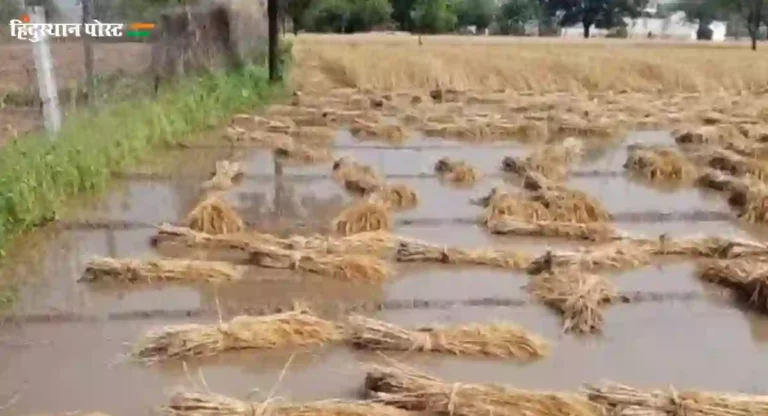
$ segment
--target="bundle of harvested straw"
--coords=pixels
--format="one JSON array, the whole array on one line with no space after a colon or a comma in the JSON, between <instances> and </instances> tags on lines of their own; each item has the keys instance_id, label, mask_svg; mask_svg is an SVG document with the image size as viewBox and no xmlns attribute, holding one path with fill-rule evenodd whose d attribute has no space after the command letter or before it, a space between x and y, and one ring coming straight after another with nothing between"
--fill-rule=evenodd
<instances>
[{"instance_id":1,"label":"bundle of harvested straw","mask_svg":"<svg viewBox=\"0 0 768 416\"><path fill-rule=\"evenodd\" d=\"M628 386L612 383L607 383L602 386L585 386L584 390L589 400L605 408L612 415L673 415L750 416L768 414L768 396L758 396L738 394L700 392L696 391L685 391L679 392L672 388L666 391L658 390L644 392Z\"/></svg>"},{"instance_id":2,"label":"bundle of harvested straw","mask_svg":"<svg viewBox=\"0 0 768 416\"><path fill-rule=\"evenodd\" d=\"M250 250L251 262L256 265L267 268L286 269L297 270L347 281L367 283L376 283L386 280L390 274L390 270L384 262L372 256L360 255L329 254L313 251L288 250L268 245L253 245Z\"/></svg>"},{"instance_id":3,"label":"bundle of harvested straw","mask_svg":"<svg viewBox=\"0 0 768 416\"><path fill-rule=\"evenodd\" d=\"M391 230L392 226L392 219L386 205L382 203L374 201L360 201L343 210L333 221L333 228L337 234L344 236L349 236L357 233L375 231L384 231Z\"/></svg>"},{"instance_id":4,"label":"bundle of harvested straw","mask_svg":"<svg viewBox=\"0 0 768 416\"><path fill-rule=\"evenodd\" d=\"M582 148L582 143L573 138L569 138L557 145L546 145L536 150L524 159L513 157L505 157L502 161L502 170L522 176L525 176L531 173L537 173L542 175L552 181L561 181L565 179L568 172L568 165L578 160L581 156Z\"/></svg>"},{"instance_id":5,"label":"bundle of harvested straw","mask_svg":"<svg viewBox=\"0 0 768 416\"><path fill-rule=\"evenodd\" d=\"M768 222L768 191L765 187L761 186L762 187L750 189L743 197L745 202L740 214L741 219L750 223L764 223ZM733 204L739 202L740 203L739 194L734 193L728 201Z\"/></svg>"},{"instance_id":6,"label":"bundle of harvested straw","mask_svg":"<svg viewBox=\"0 0 768 416\"><path fill-rule=\"evenodd\" d=\"M490 232L495 234L525 236L558 237L574 238L593 241L600 241L611 240L623 237L623 234L614 228L611 224L598 222L585 223L547 221L522 221L508 217L502 217L489 222L486 225Z\"/></svg>"},{"instance_id":7,"label":"bundle of harvested straw","mask_svg":"<svg viewBox=\"0 0 768 416\"><path fill-rule=\"evenodd\" d=\"M452 160L448 158L442 158L435 163L435 172L443 179L458 184L470 185L475 183L479 176L475 169L464 161Z\"/></svg>"},{"instance_id":8,"label":"bundle of harvested straw","mask_svg":"<svg viewBox=\"0 0 768 416\"><path fill-rule=\"evenodd\" d=\"M750 176L761 181L768 180L768 164L753 158L745 157L731 151L719 148L709 149L704 151L701 156L709 167L728 173L733 176L741 177L742 176Z\"/></svg>"},{"instance_id":9,"label":"bundle of harvested straw","mask_svg":"<svg viewBox=\"0 0 768 416\"><path fill-rule=\"evenodd\" d=\"M383 204L391 209L401 211L411 209L417 206L419 202L418 196L414 190L405 184L392 184L394 185L385 184L374 191L379 197Z\"/></svg>"},{"instance_id":10,"label":"bundle of harvested straw","mask_svg":"<svg viewBox=\"0 0 768 416\"><path fill-rule=\"evenodd\" d=\"M528 391L500 385L486 384L448 383L425 374L417 370L395 363L391 367L373 366L365 378L365 386L370 395L387 404L410 410L425 411L431 414L460 416L511 415L546 416L550 415L573 416L597 416L602 414L599 407L580 395L559 393Z\"/></svg>"},{"instance_id":11,"label":"bundle of harvested straw","mask_svg":"<svg viewBox=\"0 0 768 416\"><path fill-rule=\"evenodd\" d=\"M237 114L232 117L232 119L229 126L242 129L249 131L264 131L274 133L288 134L296 127L290 119L278 116L273 119L269 119L253 115L243 114Z\"/></svg>"},{"instance_id":12,"label":"bundle of harvested straw","mask_svg":"<svg viewBox=\"0 0 768 416\"><path fill-rule=\"evenodd\" d=\"M560 186L555 187L548 187L532 193L528 198L532 201L541 204L548 212L550 217L553 221L581 223L604 222L611 222L613 218L612 214L604 206L600 201L582 191L567 188Z\"/></svg>"},{"instance_id":13,"label":"bundle of harvested straw","mask_svg":"<svg viewBox=\"0 0 768 416\"><path fill-rule=\"evenodd\" d=\"M554 253L550 251L532 261L528 268L528 272L532 274L539 274L543 272L551 272L556 269L573 268L589 271L594 271L602 269L618 269L631 268L649 264L651 260L648 247L629 240L610 243L596 247L582 248L573 252L564 252Z\"/></svg>"},{"instance_id":14,"label":"bundle of harvested straw","mask_svg":"<svg viewBox=\"0 0 768 416\"><path fill-rule=\"evenodd\" d=\"M360 233L341 238L320 235L304 236L295 235L284 239L272 235L252 232L222 235L211 235L194 231L188 228L163 224L158 227L158 232L153 238L156 243L168 242L182 244L192 248L209 249L234 249L248 253L254 250L253 245L268 245L290 250L301 250L318 251L322 253L388 255L392 253L403 238L395 236L387 232L380 231Z\"/></svg>"},{"instance_id":15,"label":"bundle of harvested straw","mask_svg":"<svg viewBox=\"0 0 768 416\"><path fill-rule=\"evenodd\" d=\"M476 201L479 205L485 206L485 211L483 217L483 225L502 217L509 217L525 221L548 221L552 219L547 209L541 203L529 200L525 195L514 195L504 192L497 188L493 188L489 195Z\"/></svg>"},{"instance_id":16,"label":"bundle of harvested straw","mask_svg":"<svg viewBox=\"0 0 768 416\"><path fill-rule=\"evenodd\" d=\"M532 294L563 315L564 319L563 328L564 332L574 331L580 333L600 332L602 328L603 323L602 308L616 298L617 292L611 283L602 276L584 273L577 269L572 268L549 273L545 273L535 276L528 287Z\"/></svg>"},{"instance_id":17,"label":"bundle of harvested straw","mask_svg":"<svg viewBox=\"0 0 768 416\"><path fill-rule=\"evenodd\" d=\"M367 139L382 139L388 142L400 143L404 141L406 137L406 133L402 126L393 124L372 123L359 119L355 119L350 129L352 135L362 140Z\"/></svg>"},{"instance_id":18,"label":"bundle of harvested straw","mask_svg":"<svg viewBox=\"0 0 768 416\"><path fill-rule=\"evenodd\" d=\"M377 173L370 167L356 162L345 156L340 158L335 161L332 167L333 177L337 182L344 182L348 180L355 180L362 177L370 178L374 183L381 183L383 182Z\"/></svg>"},{"instance_id":19,"label":"bundle of harvested straw","mask_svg":"<svg viewBox=\"0 0 768 416\"><path fill-rule=\"evenodd\" d=\"M206 191L224 191L233 187L235 181L236 181L242 177L243 173L240 166L237 162L224 161L217 161L215 167L215 171L212 178L202 184L202 189Z\"/></svg>"},{"instance_id":20,"label":"bundle of harvested straw","mask_svg":"<svg viewBox=\"0 0 768 416\"><path fill-rule=\"evenodd\" d=\"M321 345L341 339L342 334L336 324L319 318L307 310L298 309L285 313L262 316L239 316L226 323L204 325L200 324L187 324L167 326L148 331L135 345L132 352L133 358L150 362L193 356L212 356L228 350L249 349L271 349L298 346Z\"/></svg>"},{"instance_id":21,"label":"bundle of harvested straw","mask_svg":"<svg viewBox=\"0 0 768 416\"><path fill-rule=\"evenodd\" d=\"M729 259L751 257L759 257L768 256L768 244L740 239L732 239L720 237L694 237L679 239L670 239L663 233L658 240L635 241L635 243L647 246L653 255L670 255L696 257Z\"/></svg>"},{"instance_id":22,"label":"bundle of harvested straw","mask_svg":"<svg viewBox=\"0 0 768 416\"><path fill-rule=\"evenodd\" d=\"M453 327L425 327L413 330L402 328L358 315L349 319L347 340L355 347L370 350L382 350L434 352L463 355L485 356L517 360L521 362L528 362L540 359L549 353L549 343L540 337L516 326L504 323L476 324Z\"/></svg>"},{"instance_id":23,"label":"bundle of harvested straw","mask_svg":"<svg viewBox=\"0 0 768 416\"><path fill-rule=\"evenodd\" d=\"M322 415L335 416L407 416L411 413L396 408L371 402L331 400L297 404L291 403L284 404L275 402L248 402L217 394L180 391L173 394L170 400L170 405L162 409L164 413L170 416L288 416L318 416Z\"/></svg>"},{"instance_id":24,"label":"bundle of harvested straw","mask_svg":"<svg viewBox=\"0 0 768 416\"><path fill-rule=\"evenodd\" d=\"M396 254L396 262L437 262L447 264L480 265L517 270L527 269L531 261L531 256L524 253L500 250L470 250L433 245L428 243L411 240L400 241Z\"/></svg>"},{"instance_id":25,"label":"bundle of harvested straw","mask_svg":"<svg viewBox=\"0 0 768 416\"><path fill-rule=\"evenodd\" d=\"M242 271L229 263L204 261L167 259L156 260L119 259L102 257L92 259L87 265L80 280L89 282L109 280L133 283L138 282L144 282L151 283L157 281L183 281L190 282L201 281L218 282L239 280L242 276Z\"/></svg>"},{"instance_id":26,"label":"bundle of harvested straw","mask_svg":"<svg viewBox=\"0 0 768 416\"><path fill-rule=\"evenodd\" d=\"M194 230L210 234L219 234L236 233L241 232L244 228L244 222L237 213L225 200L214 194L215 195L209 195L199 203L195 207L186 217L183 221L184 225Z\"/></svg>"},{"instance_id":27,"label":"bundle of harvested straw","mask_svg":"<svg viewBox=\"0 0 768 416\"><path fill-rule=\"evenodd\" d=\"M359 176L354 178L348 178L343 181L343 184L346 191L353 195L360 197L368 196L380 190L384 186L377 180L379 179L369 176Z\"/></svg>"},{"instance_id":28,"label":"bundle of harvested straw","mask_svg":"<svg viewBox=\"0 0 768 416\"><path fill-rule=\"evenodd\" d=\"M680 152L670 148L658 146L635 146L628 153L627 159L623 167L633 173L651 182L671 181L680 182L688 182L695 178L696 172L694 165Z\"/></svg>"},{"instance_id":29,"label":"bundle of harvested straw","mask_svg":"<svg viewBox=\"0 0 768 416\"><path fill-rule=\"evenodd\" d=\"M337 130L334 128L323 126L302 126L294 130L291 135L296 139L304 143L316 145L322 145L326 146L334 141L337 136Z\"/></svg>"},{"instance_id":30,"label":"bundle of harvested straw","mask_svg":"<svg viewBox=\"0 0 768 416\"><path fill-rule=\"evenodd\" d=\"M703 280L718 284L731 289L750 307L763 313L768 313L768 262L762 261L739 259L737 260L714 260L704 261L699 264L699 275Z\"/></svg>"},{"instance_id":31,"label":"bundle of harvested straw","mask_svg":"<svg viewBox=\"0 0 768 416\"><path fill-rule=\"evenodd\" d=\"M326 162L332 160L332 155L328 149L320 149L307 146L302 144L292 143L285 143L274 147L274 155L289 163L300 164L308 164Z\"/></svg>"},{"instance_id":32,"label":"bundle of harvested straw","mask_svg":"<svg viewBox=\"0 0 768 416\"><path fill-rule=\"evenodd\" d=\"M245 142L271 148L282 145L285 145L293 143L293 138L287 134L279 133L273 133L261 131L247 131L243 129L235 127L227 127L225 137L234 144L241 142Z\"/></svg>"}]
</instances>

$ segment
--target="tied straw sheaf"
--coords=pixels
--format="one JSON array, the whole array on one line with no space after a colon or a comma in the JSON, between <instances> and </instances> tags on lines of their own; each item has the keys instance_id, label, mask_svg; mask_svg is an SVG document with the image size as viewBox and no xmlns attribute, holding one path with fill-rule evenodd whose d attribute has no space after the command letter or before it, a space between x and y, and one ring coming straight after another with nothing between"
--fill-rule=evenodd
<instances>
[{"instance_id":1,"label":"tied straw sheaf","mask_svg":"<svg viewBox=\"0 0 768 416\"><path fill-rule=\"evenodd\" d=\"M207 325L191 324L168 326L148 331L135 345L131 355L136 359L151 363L175 358L209 356L232 350L247 349L268 349L307 346L318 346L342 340L359 349L430 352L495 357L525 362L539 359L549 354L549 342L512 324L495 323L483 325L477 324L452 327L433 326L415 329L406 329L355 314L344 322L331 322L318 317L307 309L297 306L295 310L279 314L263 316L238 316L230 321Z\"/></svg>"}]
</instances>

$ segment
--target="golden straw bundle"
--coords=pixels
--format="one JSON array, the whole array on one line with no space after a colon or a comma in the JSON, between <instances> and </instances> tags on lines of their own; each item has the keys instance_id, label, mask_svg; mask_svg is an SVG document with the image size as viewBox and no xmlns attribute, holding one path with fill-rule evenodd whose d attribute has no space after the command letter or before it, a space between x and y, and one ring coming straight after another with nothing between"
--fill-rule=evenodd
<instances>
[{"instance_id":1,"label":"golden straw bundle","mask_svg":"<svg viewBox=\"0 0 768 416\"><path fill-rule=\"evenodd\" d=\"M168 326L151 330L144 335L135 345L132 352L133 358L150 362L193 356L211 356L225 351L243 349L272 349L299 346L321 345L340 340L342 335L336 324L317 317L306 310L300 309L284 313L264 316L239 316L226 323L204 325L200 324L185 324Z\"/></svg>"},{"instance_id":2,"label":"golden straw bundle","mask_svg":"<svg viewBox=\"0 0 768 416\"><path fill-rule=\"evenodd\" d=\"M528 267L532 259L530 255L523 253L500 250L470 250L432 245L421 241L400 241L396 254L396 261L401 262L437 262L447 264L480 265L517 270L522 270Z\"/></svg>"},{"instance_id":3,"label":"golden straw bundle","mask_svg":"<svg viewBox=\"0 0 768 416\"><path fill-rule=\"evenodd\" d=\"M313 251L288 250L268 245L253 245L250 252L251 262L256 265L267 268L299 270L305 272L312 273L337 279L356 282L373 283L381 282L389 277L390 271L386 264L376 257L361 255L330 254Z\"/></svg>"},{"instance_id":4,"label":"golden straw bundle","mask_svg":"<svg viewBox=\"0 0 768 416\"><path fill-rule=\"evenodd\" d=\"M274 148L275 155L288 163L301 164L308 164L326 162L332 160L332 156L329 150L314 148L302 144L290 143L285 143L279 145Z\"/></svg>"},{"instance_id":5,"label":"golden straw bundle","mask_svg":"<svg viewBox=\"0 0 768 416\"><path fill-rule=\"evenodd\" d=\"M234 184L234 182L242 177L243 173L238 163L224 160L216 162L214 174L212 178L202 184L202 189L208 191L224 191L230 189Z\"/></svg>"},{"instance_id":6,"label":"golden straw bundle","mask_svg":"<svg viewBox=\"0 0 768 416\"><path fill-rule=\"evenodd\" d=\"M509 217L525 221L548 221L552 219L547 209L541 203L527 199L524 195L512 195L493 187L491 192L487 197L480 199L479 203L484 204L486 208L483 217L483 223L486 224L491 221L504 217Z\"/></svg>"},{"instance_id":7,"label":"golden straw bundle","mask_svg":"<svg viewBox=\"0 0 768 416\"><path fill-rule=\"evenodd\" d=\"M241 142L247 142L265 147L273 148L281 145L285 145L293 143L293 138L287 134L279 133L273 133L261 131L247 131L243 129L235 127L227 127L226 132L226 138L234 144Z\"/></svg>"},{"instance_id":8,"label":"golden straw bundle","mask_svg":"<svg viewBox=\"0 0 768 416\"><path fill-rule=\"evenodd\" d=\"M590 223L561 222L551 221L522 221L507 217L504 217L493 220L486 224L489 231L495 234L525 236L556 237L574 238L593 241L601 241L621 238L622 234L609 223L596 222Z\"/></svg>"},{"instance_id":9,"label":"golden straw bundle","mask_svg":"<svg viewBox=\"0 0 768 416\"><path fill-rule=\"evenodd\" d=\"M109 280L125 282L131 282L180 281L192 282L199 281L219 282L239 280L242 276L242 271L229 263L205 261L168 259L157 260L118 259L102 257L93 259L88 263L80 281L98 281Z\"/></svg>"},{"instance_id":10,"label":"golden straw bundle","mask_svg":"<svg viewBox=\"0 0 768 416\"><path fill-rule=\"evenodd\" d=\"M304 143L316 145L328 145L336 138L338 133L337 129L324 126L303 126L295 129L291 134L294 138Z\"/></svg>"},{"instance_id":11,"label":"golden straw bundle","mask_svg":"<svg viewBox=\"0 0 768 416\"><path fill-rule=\"evenodd\" d=\"M289 250L304 250L343 254L371 254L381 255L392 254L402 238L383 231L366 232L356 234L341 238L320 235L304 236L297 235L283 238L251 231L237 234L211 235L194 231L188 228L163 224L158 227L158 232L153 238L158 243L167 242L182 244L192 248L207 249L233 249L245 252L250 252L254 250L254 245L267 245Z\"/></svg>"},{"instance_id":12,"label":"golden straw bundle","mask_svg":"<svg viewBox=\"0 0 768 416\"><path fill-rule=\"evenodd\" d=\"M375 366L368 372L365 381L365 386L370 395L387 404L410 410L426 412L430 414L461 416L510 415L543 416L601 416L600 408L581 395L560 393L528 391L501 385L487 384L448 383L415 370L396 364L390 367Z\"/></svg>"},{"instance_id":13,"label":"golden straw bundle","mask_svg":"<svg viewBox=\"0 0 768 416\"><path fill-rule=\"evenodd\" d=\"M382 203L371 201L360 201L342 211L333 221L333 228L336 233L343 236L348 236L357 233L375 231L384 231L391 230L392 226L392 219L387 207Z\"/></svg>"},{"instance_id":14,"label":"golden straw bundle","mask_svg":"<svg viewBox=\"0 0 768 416\"><path fill-rule=\"evenodd\" d=\"M183 392L174 393L170 400L170 405L162 409L167 416L407 416L411 413L396 408L371 402L331 400L302 403L278 403L273 401L263 402L248 402L225 396L211 393Z\"/></svg>"},{"instance_id":15,"label":"golden straw bundle","mask_svg":"<svg viewBox=\"0 0 768 416\"><path fill-rule=\"evenodd\" d=\"M540 174L552 181L561 181L565 179L568 171L568 165L576 161L580 158L582 149L581 142L569 137L560 144L543 146L533 152L523 160L513 157L505 157L502 162L502 170L522 176L524 176L532 172Z\"/></svg>"},{"instance_id":16,"label":"golden straw bundle","mask_svg":"<svg viewBox=\"0 0 768 416\"><path fill-rule=\"evenodd\" d=\"M435 163L435 172L443 179L458 184L470 185L475 183L477 180L479 175L473 167L462 161L452 160L448 158L442 158Z\"/></svg>"},{"instance_id":17,"label":"golden straw bundle","mask_svg":"<svg viewBox=\"0 0 768 416\"><path fill-rule=\"evenodd\" d=\"M733 176L741 177L742 176L750 176L761 181L768 180L768 164L753 158L745 157L731 151L718 148L704 152L703 157L709 167L728 173Z\"/></svg>"},{"instance_id":18,"label":"golden straw bundle","mask_svg":"<svg viewBox=\"0 0 768 416\"><path fill-rule=\"evenodd\" d=\"M243 114L237 114L233 116L230 126L250 131L264 131L274 133L288 134L296 127L290 119L283 118L279 119L269 119L253 115Z\"/></svg>"},{"instance_id":19,"label":"golden straw bundle","mask_svg":"<svg viewBox=\"0 0 768 416\"><path fill-rule=\"evenodd\" d=\"M548 187L532 193L529 197L530 200L538 203L546 208L552 221L581 223L604 222L612 222L613 216L603 204L583 191L571 189L563 187Z\"/></svg>"},{"instance_id":20,"label":"golden straw bundle","mask_svg":"<svg viewBox=\"0 0 768 416\"><path fill-rule=\"evenodd\" d=\"M653 183L665 181L688 182L692 180L696 174L696 169L692 163L680 152L670 148L655 146L636 146L629 151L624 167L633 173Z\"/></svg>"},{"instance_id":21,"label":"golden straw bundle","mask_svg":"<svg viewBox=\"0 0 768 416\"><path fill-rule=\"evenodd\" d=\"M375 191L380 197L383 203L388 207L399 211L411 209L417 206L419 202L418 196L413 189L404 184L395 184L393 185L384 185Z\"/></svg>"},{"instance_id":22,"label":"golden straw bundle","mask_svg":"<svg viewBox=\"0 0 768 416\"><path fill-rule=\"evenodd\" d=\"M374 182L381 183L382 181L378 174L369 166L364 165L354 161L347 157L341 157L335 161L332 167L333 178L339 182L343 182L347 180L354 180L363 177L368 177Z\"/></svg>"},{"instance_id":23,"label":"golden straw bundle","mask_svg":"<svg viewBox=\"0 0 768 416\"><path fill-rule=\"evenodd\" d=\"M768 191L765 187L761 186L762 187L750 189L744 196L745 202L740 214L741 219L750 223L764 223L768 222ZM737 194L732 194L732 196L729 200L730 203L737 202L733 200L737 198Z\"/></svg>"},{"instance_id":24,"label":"golden straw bundle","mask_svg":"<svg viewBox=\"0 0 768 416\"><path fill-rule=\"evenodd\" d=\"M677 391L671 387L668 391L656 390L644 392L628 386L612 383L608 383L602 386L585 386L584 390L589 400L604 407L612 415L681 415L712 416L750 416L768 414L768 396L762 396L722 393L715 393L692 391Z\"/></svg>"},{"instance_id":25,"label":"golden straw bundle","mask_svg":"<svg viewBox=\"0 0 768 416\"><path fill-rule=\"evenodd\" d=\"M216 195L210 195L204 199L188 214L184 220L184 225L194 230L210 234L224 234L241 232L244 228L244 222L233 208L224 200Z\"/></svg>"},{"instance_id":26,"label":"golden straw bundle","mask_svg":"<svg viewBox=\"0 0 768 416\"><path fill-rule=\"evenodd\" d=\"M601 269L617 269L632 268L649 264L651 259L648 248L641 244L637 244L632 241L619 241L595 247L583 248L573 252L563 252L553 253L549 251L532 261L527 271L532 274L538 274L544 272L551 272L556 269L567 268L574 268L589 271L595 271Z\"/></svg>"},{"instance_id":27,"label":"golden straw bundle","mask_svg":"<svg viewBox=\"0 0 768 416\"><path fill-rule=\"evenodd\" d=\"M550 273L546 273L535 276L532 280L529 289L533 294L554 309L560 312L564 316L563 332L573 331L581 333L599 332L602 328L603 322L602 310L604 305L611 302L617 296L617 292L611 283L602 276L584 273L577 269L567 269Z\"/></svg>"},{"instance_id":28,"label":"golden straw bundle","mask_svg":"<svg viewBox=\"0 0 768 416\"><path fill-rule=\"evenodd\" d=\"M768 313L768 262L742 259L737 260L714 260L704 261L699 264L699 275L703 280L718 284L731 289L743 299L748 306L763 313Z\"/></svg>"},{"instance_id":29,"label":"golden straw bundle","mask_svg":"<svg viewBox=\"0 0 768 416\"><path fill-rule=\"evenodd\" d=\"M388 142L400 143L404 141L406 137L406 133L402 126L393 124L384 124L370 123L360 119L355 119L350 129L351 134L357 138L362 139L382 139Z\"/></svg>"},{"instance_id":30,"label":"golden straw bundle","mask_svg":"<svg viewBox=\"0 0 768 416\"><path fill-rule=\"evenodd\" d=\"M658 240L645 240L642 244L648 246L652 254L657 255L673 255L694 257L717 258L728 259L750 257L760 257L768 255L768 245L763 243L740 239L731 239L720 237L694 237L679 239L670 239L663 233Z\"/></svg>"},{"instance_id":31,"label":"golden straw bundle","mask_svg":"<svg viewBox=\"0 0 768 416\"><path fill-rule=\"evenodd\" d=\"M528 362L540 359L549 353L550 347L547 341L516 326L503 323L475 324L453 327L426 327L413 330L401 328L394 325L360 316L353 316L349 320L347 340L354 346L361 349L430 352L434 352L463 355L485 356L517 360L521 362Z\"/></svg>"}]
</instances>

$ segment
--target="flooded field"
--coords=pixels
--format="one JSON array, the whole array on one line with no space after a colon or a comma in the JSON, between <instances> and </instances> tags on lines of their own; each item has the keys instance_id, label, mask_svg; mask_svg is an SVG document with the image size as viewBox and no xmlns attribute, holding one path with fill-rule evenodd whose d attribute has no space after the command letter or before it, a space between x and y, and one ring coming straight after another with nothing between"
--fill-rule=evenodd
<instances>
[{"instance_id":1,"label":"flooded field","mask_svg":"<svg viewBox=\"0 0 768 416\"><path fill-rule=\"evenodd\" d=\"M522 389L577 390L582 384L607 379L642 388L677 387L750 393L766 391L760 377L768 368L768 318L742 307L726 289L700 279L697 264L703 257L717 257L721 254L678 255L664 243L699 236L733 238L729 251L753 241L759 259L761 232L738 216L726 197L690 182L671 190L628 177L634 145L674 147L678 144L668 129L631 129L604 140L575 132L568 135L584 143L583 159L571 164L566 179L531 190L525 176L502 170L505 158L525 159L536 147L522 140L449 140L413 133L400 143L360 141L346 123L338 127L327 146L334 158L302 165L292 164L290 158L302 142L287 147L266 143L230 143L218 131L207 141L167 151L137 170L116 173L114 188L101 199L74 203L57 222L22 241L4 271L5 277L23 281L18 303L0 328L0 405L7 402L12 415L94 409L118 416L143 414L166 402L168 388L202 380L214 392L255 401L275 396L297 401L359 398L366 369L360 364L381 359L378 355L338 345L268 351L246 350L149 366L123 360L134 342L149 329L183 323L216 323L242 314L267 315L291 310L297 302L332 320L356 313L405 327L509 321L545 338L553 345L550 355L528 364L482 358L400 352L386 353L444 379L469 383L505 383ZM241 280L230 282L78 282L92 257L152 259L179 258L247 263L254 261L253 253L183 244L151 244L161 223L178 224L200 202L200 184L211 177L219 160L237 161L242 178L219 196L241 216L247 229L283 237L333 233L332 221L347 207L365 202L340 184L331 166L343 157L374 169L387 184L405 184L420 200L412 210L392 210L392 234L442 247L442 256L433 261L397 261L399 254L383 256L395 272L386 282L365 284L279 268L248 266ZM509 192L515 202L556 190L590 196L611 218L591 221L612 227L639 250L636 265L594 269L617 293L594 303L601 318L596 333L566 333L561 313L530 292L528 285L540 278L524 266L488 267L449 261L449 254L487 249L539 258L609 245L610 241L493 232L493 224L585 225L577 220L527 218L518 210L481 219L486 210L475 201L489 195L489 210L502 192ZM473 168L477 179L469 184L448 184L435 168L442 159L460 160ZM550 265L544 276L572 275L575 280L586 270ZM288 153L288 158L275 156L274 148Z\"/></svg>"},{"instance_id":2,"label":"flooded field","mask_svg":"<svg viewBox=\"0 0 768 416\"><path fill-rule=\"evenodd\" d=\"M12 269L31 284L25 286L17 310L18 322L10 321L3 326L0 391L18 395L13 414L97 408L115 415L139 414L163 401L165 388L197 378L196 368L200 368L209 386L219 392L241 398L253 389L270 391L290 354L241 352L203 361L184 372L178 364L157 368L116 361L146 328L182 321L215 321L216 302L227 317L243 311L276 311L299 299L317 305L380 303L423 300L517 299L525 303L514 306L457 306L443 310L385 310L372 316L400 325L442 324L502 320L513 321L556 342L554 354L538 363L522 366L485 360L421 356L412 360L440 376L470 382L502 382L525 388L574 389L584 382L609 378L645 388L671 384L721 390L752 391L760 386L759 375L768 368L767 320L736 308L700 284L688 262L642 268L613 276L620 290L696 295L683 299L616 306L606 313L605 336L586 339L561 334L557 316L526 296L526 274L493 269L401 264L398 279L376 288L310 279L279 271L254 270L250 280L217 286L170 285L140 288L110 285L95 287L76 282L91 256L155 258L163 254L150 249L151 224L178 219L194 205L199 179L184 172L190 166L212 166L219 156L216 151L173 151L174 157L185 161L170 179L124 178L103 202L87 208L77 207L67 221L129 222L138 226L127 229L90 229L86 226L51 233L29 258L20 257ZM540 254L550 248L575 248L575 242L494 236L473 224L452 224L451 219L472 219L479 211L468 199L485 194L503 179L498 175L467 191L443 187L429 174L432 163L445 154L458 154L493 173L502 154L514 154L519 148L466 148L405 150L344 147L340 155L353 155L387 175L412 175L399 181L413 187L422 199L419 208L397 216L398 220L445 220L431 224L397 224L395 233L449 246L510 248ZM328 223L351 198L325 176L326 169L286 169L286 178L267 178L273 170L271 152L253 149L244 155L243 165L247 178L227 196L244 218L257 224L283 219L286 232L294 222ZM278 389L278 395L303 400L355 396L365 372L355 363L373 358L344 348L325 348L320 351L300 351ZM668 194L633 184L620 176L572 179L571 185L597 196L613 213L644 212L684 212L692 207L729 213L723 201L688 190ZM745 235L735 220L703 222L660 221L619 223L619 227L638 233ZM598 160L591 164L609 170L618 168L613 162ZM716 359L725 355L746 365L745 369L730 360ZM186 319L174 310L201 316ZM318 176L291 178L292 173Z\"/></svg>"}]
</instances>

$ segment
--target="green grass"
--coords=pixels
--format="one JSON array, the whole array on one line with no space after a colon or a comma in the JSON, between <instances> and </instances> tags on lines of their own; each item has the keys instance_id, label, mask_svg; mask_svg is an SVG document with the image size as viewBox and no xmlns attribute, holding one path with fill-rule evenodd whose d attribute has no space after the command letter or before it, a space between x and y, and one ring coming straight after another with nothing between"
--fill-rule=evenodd
<instances>
[{"instance_id":1,"label":"green grass","mask_svg":"<svg viewBox=\"0 0 768 416\"><path fill-rule=\"evenodd\" d=\"M221 125L234 113L251 110L280 95L284 85L269 85L267 70L260 67L248 67L235 72L215 74L193 79L161 91L157 96L104 105L96 114L82 111L68 118L57 138L52 140L42 134L19 138L0 150L0 259L6 255L4 250L18 236L54 218L68 199L82 194L102 191L107 185L112 172L133 165L151 150L161 145L179 142L197 132ZM0 282L0 311L12 305L16 287Z\"/></svg>"}]
</instances>

